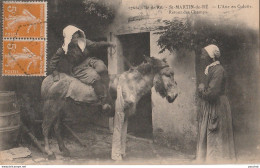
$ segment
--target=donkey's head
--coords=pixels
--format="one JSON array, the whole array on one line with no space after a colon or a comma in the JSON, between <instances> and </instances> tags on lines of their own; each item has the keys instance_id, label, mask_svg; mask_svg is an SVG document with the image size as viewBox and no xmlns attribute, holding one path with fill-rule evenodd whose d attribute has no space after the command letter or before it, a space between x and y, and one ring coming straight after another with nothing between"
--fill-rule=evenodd
<instances>
[{"instance_id":1,"label":"donkey's head","mask_svg":"<svg viewBox=\"0 0 260 168\"><path fill-rule=\"evenodd\" d=\"M161 60L153 58L146 58L146 61L151 64L153 65L153 70L155 71L154 84L155 90L164 98L165 96L169 103L175 102L174 101L177 97L178 96L177 85L176 81L174 79L174 72L172 68L167 64L165 60Z\"/></svg>"}]
</instances>

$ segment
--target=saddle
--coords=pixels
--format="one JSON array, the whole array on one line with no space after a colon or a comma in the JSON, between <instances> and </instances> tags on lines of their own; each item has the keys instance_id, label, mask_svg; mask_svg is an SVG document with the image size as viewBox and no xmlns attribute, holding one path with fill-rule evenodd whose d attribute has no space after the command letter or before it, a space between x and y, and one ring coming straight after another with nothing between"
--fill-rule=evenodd
<instances>
[{"instance_id":1,"label":"saddle","mask_svg":"<svg viewBox=\"0 0 260 168\"><path fill-rule=\"evenodd\" d=\"M91 85L87 85L83 83L79 80L75 78L64 73L60 73L60 80L56 82L53 81L53 75L50 75L45 78L42 83L41 90L41 95L44 100L49 99L61 99L70 98L75 101L90 104L95 104L99 103L99 100L95 92L93 87Z\"/></svg>"}]
</instances>

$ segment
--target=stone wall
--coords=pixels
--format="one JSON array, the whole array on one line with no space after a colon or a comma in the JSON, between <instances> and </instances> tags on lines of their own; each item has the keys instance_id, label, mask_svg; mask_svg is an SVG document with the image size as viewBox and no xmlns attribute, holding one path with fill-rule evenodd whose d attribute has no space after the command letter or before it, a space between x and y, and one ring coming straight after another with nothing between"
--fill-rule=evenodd
<instances>
[{"instance_id":1,"label":"stone wall","mask_svg":"<svg viewBox=\"0 0 260 168\"><path fill-rule=\"evenodd\" d=\"M152 56L159 58L167 58L168 63L173 67L175 73L174 75L177 85L179 91L179 95L173 103L169 104L166 99L161 98L159 94L152 90L152 103L153 117L152 115L153 123L153 131L155 142L160 144L169 146L179 150L186 151L190 153L194 153L196 148L197 123L195 98L196 86L195 63L195 56L193 52L182 51L177 53L171 53L167 51L161 54L158 54L161 49L157 46L157 42L159 36L154 34L152 31L150 34L151 52Z\"/></svg>"}]
</instances>

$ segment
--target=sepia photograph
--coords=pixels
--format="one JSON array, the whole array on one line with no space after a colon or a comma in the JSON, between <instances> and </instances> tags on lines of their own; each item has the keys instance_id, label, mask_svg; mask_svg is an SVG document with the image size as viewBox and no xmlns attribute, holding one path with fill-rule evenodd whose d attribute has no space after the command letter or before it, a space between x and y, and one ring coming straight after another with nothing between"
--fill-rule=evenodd
<instances>
[{"instance_id":1,"label":"sepia photograph","mask_svg":"<svg viewBox=\"0 0 260 168\"><path fill-rule=\"evenodd\" d=\"M0 0L1 25L0 106L0 162L2 168L22 168L39 165L71 165L191 165L202 165L243 166L258 168L260 163L260 81L259 30L259 0L109 0Z\"/></svg>"}]
</instances>

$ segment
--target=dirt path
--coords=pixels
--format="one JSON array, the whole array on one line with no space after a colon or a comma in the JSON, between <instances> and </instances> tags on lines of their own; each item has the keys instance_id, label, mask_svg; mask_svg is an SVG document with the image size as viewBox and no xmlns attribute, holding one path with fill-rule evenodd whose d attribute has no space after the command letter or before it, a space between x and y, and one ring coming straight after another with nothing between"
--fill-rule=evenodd
<instances>
[{"instance_id":1,"label":"dirt path","mask_svg":"<svg viewBox=\"0 0 260 168\"><path fill-rule=\"evenodd\" d=\"M55 139L50 139L51 150L52 149L56 155L56 160L48 160L45 155L40 152L33 145L27 146L32 152L31 156L27 158L15 159L9 163L16 164L162 164L171 163L171 164L184 163L189 164L194 156L185 155L180 152L164 147L159 146L154 144L147 141L141 141L137 139L128 138L127 143L127 155L123 162L116 162L110 159L112 136L112 134L108 131L97 130L92 128L87 128L84 130L77 130L77 134L83 141L88 147L83 147L74 140L74 138L68 135L65 136L65 146L69 149L71 153L71 157L63 157L59 151L57 143ZM40 141L42 145L43 145L43 141Z\"/></svg>"},{"instance_id":2,"label":"dirt path","mask_svg":"<svg viewBox=\"0 0 260 168\"><path fill-rule=\"evenodd\" d=\"M42 154L39 150L34 147L34 145L26 146L31 150L32 154L28 158L24 158L16 159L12 161L5 161L4 164L17 164L22 165L35 164L39 165L40 164L64 164L68 165L81 164L144 164L195 164L194 160L195 156L193 155L184 154L178 151L165 147L157 145L148 141L144 141L132 138L127 138L127 155L122 162L116 162L110 159L112 135L108 130L104 129L96 129L92 127L84 128L81 127L81 129L73 128L73 130L77 130L77 134L82 140L86 145L86 147L81 146L80 144L76 142L74 138L68 134L65 134L65 146L69 149L71 153L71 157L63 157L59 151L56 139L50 139L51 150L52 149L56 155L56 160L48 160L46 155ZM255 162L260 155L253 153L243 153L238 154L238 160L244 163L251 163ZM40 141L43 146L43 141Z\"/></svg>"}]
</instances>

